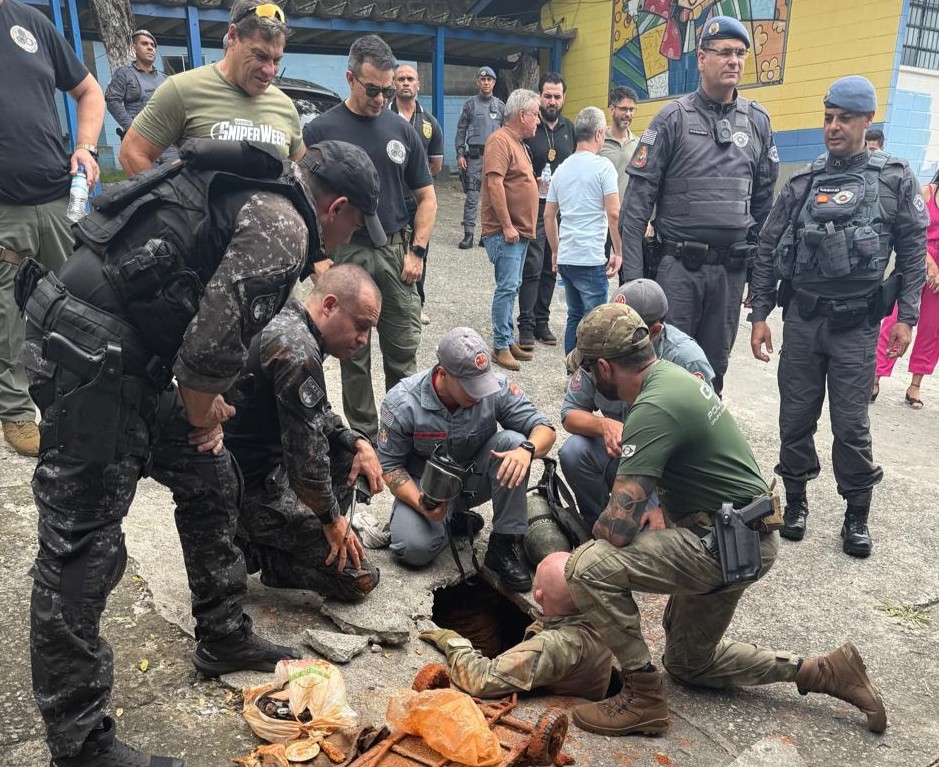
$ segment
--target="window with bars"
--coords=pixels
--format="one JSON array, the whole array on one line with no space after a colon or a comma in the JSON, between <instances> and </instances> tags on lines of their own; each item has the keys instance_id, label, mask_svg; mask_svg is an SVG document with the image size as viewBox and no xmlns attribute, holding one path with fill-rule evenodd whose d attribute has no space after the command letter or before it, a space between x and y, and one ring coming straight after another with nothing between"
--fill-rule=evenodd
<instances>
[{"instance_id":1,"label":"window with bars","mask_svg":"<svg viewBox=\"0 0 939 767\"><path fill-rule=\"evenodd\" d=\"M910 14L907 23L901 62L904 65L939 71L939 0L910 0Z\"/></svg>"}]
</instances>

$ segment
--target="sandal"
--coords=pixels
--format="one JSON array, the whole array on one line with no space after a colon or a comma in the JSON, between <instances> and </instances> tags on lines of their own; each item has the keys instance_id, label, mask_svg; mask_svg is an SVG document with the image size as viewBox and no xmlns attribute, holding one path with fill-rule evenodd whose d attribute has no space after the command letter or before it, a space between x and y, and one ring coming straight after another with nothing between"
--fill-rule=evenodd
<instances>
[{"instance_id":1,"label":"sandal","mask_svg":"<svg viewBox=\"0 0 939 767\"><path fill-rule=\"evenodd\" d=\"M923 401L918 398L911 396L910 391L914 387L910 386L907 390L905 394L905 401L908 406L912 409L916 410L923 409L924 405ZM915 388L919 389L919 387L915 387Z\"/></svg>"},{"instance_id":2,"label":"sandal","mask_svg":"<svg viewBox=\"0 0 939 767\"><path fill-rule=\"evenodd\" d=\"M879 395L880 392L879 383L875 382L873 386L869 402L874 403Z\"/></svg>"}]
</instances>

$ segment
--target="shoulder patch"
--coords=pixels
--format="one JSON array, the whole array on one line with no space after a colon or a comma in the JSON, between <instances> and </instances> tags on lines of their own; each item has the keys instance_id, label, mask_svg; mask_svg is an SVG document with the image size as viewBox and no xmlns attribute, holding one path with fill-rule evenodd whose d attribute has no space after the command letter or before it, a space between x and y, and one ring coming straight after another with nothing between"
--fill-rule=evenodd
<instances>
[{"instance_id":1,"label":"shoulder patch","mask_svg":"<svg viewBox=\"0 0 939 767\"><path fill-rule=\"evenodd\" d=\"M394 416L392 412L386 407L382 406L380 410L380 424L387 426L391 426L394 422Z\"/></svg>"},{"instance_id":2,"label":"shoulder patch","mask_svg":"<svg viewBox=\"0 0 939 767\"><path fill-rule=\"evenodd\" d=\"M582 371L579 369L573 373L569 386L571 391L581 391L583 388Z\"/></svg>"},{"instance_id":3,"label":"shoulder patch","mask_svg":"<svg viewBox=\"0 0 939 767\"><path fill-rule=\"evenodd\" d=\"M636 450L636 445L632 444L624 444L621 449L621 453L623 458L628 458L634 455Z\"/></svg>"},{"instance_id":4,"label":"shoulder patch","mask_svg":"<svg viewBox=\"0 0 939 767\"><path fill-rule=\"evenodd\" d=\"M768 153L768 157L771 162L778 163L779 161L779 154L776 145L770 147Z\"/></svg>"},{"instance_id":5,"label":"shoulder patch","mask_svg":"<svg viewBox=\"0 0 939 767\"><path fill-rule=\"evenodd\" d=\"M633 156L630 164L635 168L640 169L644 168L648 161L648 145L641 143L640 144Z\"/></svg>"},{"instance_id":6,"label":"shoulder patch","mask_svg":"<svg viewBox=\"0 0 939 767\"><path fill-rule=\"evenodd\" d=\"M326 396L314 378L310 376L299 386L298 395L301 403L304 407L312 409Z\"/></svg>"},{"instance_id":7,"label":"shoulder patch","mask_svg":"<svg viewBox=\"0 0 939 767\"><path fill-rule=\"evenodd\" d=\"M383 448L387 448L389 440L389 434L387 428L381 427L378 432L378 443L379 447Z\"/></svg>"},{"instance_id":8,"label":"shoulder patch","mask_svg":"<svg viewBox=\"0 0 939 767\"><path fill-rule=\"evenodd\" d=\"M508 384L508 389L510 393L516 397L521 397L523 393L521 389L517 383L511 380Z\"/></svg>"},{"instance_id":9,"label":"shoulder patch","mask_svg":"<svg viewBox=\"0 0 939 767\"><path fill-rule=\"evenodd\" d=\"M925 210L925 202L923 197L921 194L917 194L913 200L913 205L915 209L921 212Z\"/></svg>"},{"instance_id":10,"label":"shoulder patch","mask_svg":"<svg viewBox=\"0 0 939 767\"><path fill-rule=\"evenodd\" d=\"M640 142L649 146L653 146L657 137L657 130L651 128L647 128L644 132L640 138Z\"/></svg>"}]
</instances>

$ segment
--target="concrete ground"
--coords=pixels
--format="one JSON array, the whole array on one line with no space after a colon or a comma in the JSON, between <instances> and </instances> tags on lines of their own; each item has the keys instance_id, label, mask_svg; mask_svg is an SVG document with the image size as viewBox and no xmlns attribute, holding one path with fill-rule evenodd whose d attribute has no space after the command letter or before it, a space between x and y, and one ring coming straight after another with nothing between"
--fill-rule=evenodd
<instances>
[{"instance_id":1,"label":"concrete ground","mask_svg":"<svg viewBox=\"0 0 939 767\"><path fill-rule=\"evenodd\" d=\"M886 699L890 724L884 736L867 733L862 715L847 704L822 696L800 697L792 684L725 692L688 689L667 681L673 726L662 738L603 738L571 728L566 747L581 765L678 765L688 767L824 765L828 767L923 767L939 765L939 628L936 623L939 600L939 530L934 522L939 481L931 450L939 424L939 387L927 378L922 393L927 408L916 413L903 404L907 368L902 361L871 410L876 457L886 475L876 492L872 523L876 551L868 561L850 559L841 552L838 534L843 507L830 472L830 429L824 413L817 437L824 471L810 489L811 513L807 538L798 544L783 541L774 571L746 593L728 633L738 639L805 654L823 653L850 639L858 645ZM144 481L125 525L132 561L102 620L102 632L114 646L116 679L111 711L125 740L154 752L182 755L192 767L222 766L257 743L240 714L240 686L259 682L264 675L240 675L222 681L202 680L187 659L193 648L188 594L169 495L152 481ZM351 704L365 720L382 721L389 693L407 685L422 664L442 659L435 649L417 640L413 619L430 614L433 588L455 581L457 572L448 554L421 573L399 570L382 550L373 554L381 568L382 585L364 604L354 607L325 602L312 592L272 592L252 577L247 607L260 633L299 645L304 628L343 629L378 635L383 641L342 667ZM0 684L0 763L21 767L48 765L41 723L31 695L28 646L29 567L35 551L36 514L29 486L33 463L0 446L0 595L2 602ZM454 184L444 184L439 193L440 210L429 262L427 313L433 322L424 329L418 366L430 366L439 336L453 325L470 325L489 337L492 271L483 248L458 251L462 197ZM749 439L767 477L776 462L778 397L774 361L767 365L755 361L748 350L749 326L743 321L727 380L726 403ZM565 384L562 350L539 345L534 358L514 378L540 407L556 419ZM660 620L665 598L641 596L646 638L659 658L663 641ZM573 705L570 699L535 699L524 702L522 712L533 718L548 704ZM326 374L334 407L341 408L338 365L331 361ZM550 322L556 335L562 336L566 310L558 293ZM391 506L386 495L375 500L371 511L385 519ZM780 346L779 317L771 323Z\"/></svg>"}]
</instances>

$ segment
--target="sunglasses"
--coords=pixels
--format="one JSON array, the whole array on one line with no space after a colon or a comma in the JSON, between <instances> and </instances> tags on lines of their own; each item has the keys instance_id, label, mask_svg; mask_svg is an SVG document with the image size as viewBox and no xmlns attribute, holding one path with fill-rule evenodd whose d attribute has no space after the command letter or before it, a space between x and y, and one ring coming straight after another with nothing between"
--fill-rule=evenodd
<instances>
[{"instance_id":1,"label":"sunglasses","mask_svg":"<svg viewBox=\"0 0 939 767\"><path fill-rule=\"evenodd\" d=\"M266 3L248 9L231 22L236 25L252 14L259 18L271 20L284 24L286 23L284 11L277 5L273 3Z\"/></svg>"},{"instance_id":2,"label":"sunglasses","mask_svg":"<svg viewBox=\"0 0 939 767\"><path fill-rule=\"evenodd\" d=\"M356 75L352 74L353 77L364 89L368 98L376 98L380 93L386 101L390 101L395 97L397 89L395 86L382 87L374 84L362 82Z\"/></svg>"}]
</instances>

